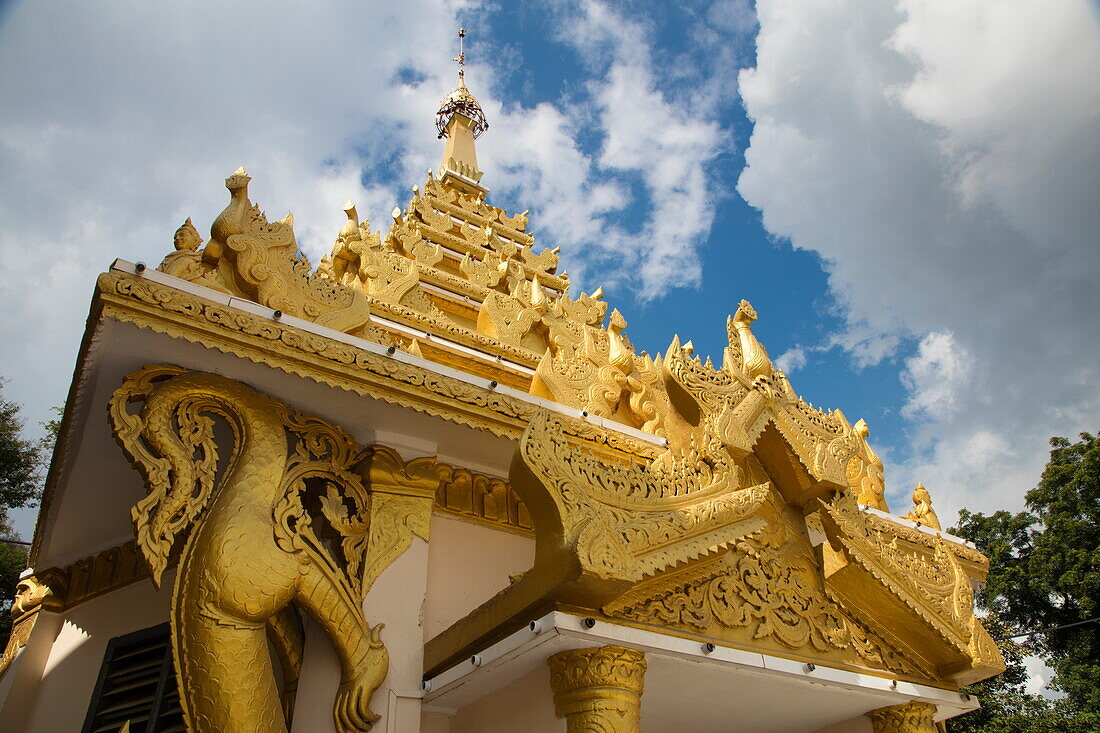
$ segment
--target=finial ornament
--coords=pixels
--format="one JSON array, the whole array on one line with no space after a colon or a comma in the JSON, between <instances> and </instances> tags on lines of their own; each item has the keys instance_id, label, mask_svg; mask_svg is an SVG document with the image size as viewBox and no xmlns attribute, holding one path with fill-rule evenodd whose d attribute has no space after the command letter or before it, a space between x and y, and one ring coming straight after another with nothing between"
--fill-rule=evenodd
<instances>
[{"instance_id":1,"label":"finial ornament","mask_svg":"<svg viewBox=\"0 0 1100 733\"><path fill-rule=\"evenodd\" d=\"M747 300L742 300L736 313L728 327L732 348L735 334L739 342L742 362L742 369L753 379L764 377L771 378L775 372L774 367L765 349L757 340L751 329L751 324L757 320L757 312Z\"/></svg>"},{"instance_id":2,"label":"finial ornament","mask_svg":"<svg viewBox=\"0 0 1100 733\"><path fill-rule=\"evenodd\" d=\"M931 498L929 493L922 483L918 483L914 490L913 497L914 507L904 518L932 528L938 530L942 529L940 522L936 513L932 506Z\"/></svg>"},{"instance_id":3,"label":"finial ornament","mask_svg":"<svg viewBox=\"0 0 1100 733\"><path fill-rule=\"evenodd\" d=\"M466 35L466 31L464 28L460 28L458 35L459 39L459 46L460 50L458 55L453 60L457 62L459 66L458 72L460 85L464 85L464 74L465 56L463 46L463 42Z\"/></svg>"},{"instance_id":4,"label":"finial ornament","mask_svg":"<svg viewBox=\"0 0 1100 733\"><path fill-rule=\"evenodd\" d=\"M436 125L439 138L447 137L450 133L448 128L452 119L456 115L461 115L470 121L469 126L475 139L481 135L489 126L481 106L466 87L464 76L465 56L463 42L467 32L463 27L459 32L459 39L460 53L454 60L459 64L458 75L458 83L454 90L445 97L441 101L436 117Z\"/></svg>"}]
</instances>

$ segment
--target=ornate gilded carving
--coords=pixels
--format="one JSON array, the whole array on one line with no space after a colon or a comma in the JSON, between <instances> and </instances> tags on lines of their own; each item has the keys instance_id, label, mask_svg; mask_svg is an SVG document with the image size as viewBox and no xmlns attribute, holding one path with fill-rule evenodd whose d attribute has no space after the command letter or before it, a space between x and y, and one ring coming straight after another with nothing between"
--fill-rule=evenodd
<instances>
[{"instance_id":1,"label":"ornate gilded carving","mask_svg":"<svg viewBox=\"0 0 1100 733\"><path fill-rule=\"evenodd\" d=\"M852 429L863 441L860 450L849 461L846 473L847 480L859 503L884 511L889 511L885 498L884 470L882 462L866 440L869 435L869 427L864 419L860 419Z\"/></svg>"},{"instance_id":2,"label":"ornate gilded carving","mask_svg":"<svg viewBox=\"0 0 1100 733\"><path fill-rule=\"evenodd\" d=\"M470 141L458 162L414 191L407 208L395 210L388 234L373 234L350 203L332 252L314 273L296 251L289 220L270 224L248 200L243 170L226 180L232 202L214 223L204 249L193 226L182 226L164 269L178 276L445 364L668 439L665 450L600 427L592 421L553 419L528 402L219 305L154 284L119 278L103 285L119 298L139 301L177 320L167 327L146 309L120 304L115 316L308 377L512 438L524 431L512 474L515 496L504 481L440 468L437 502L448 511L517 531L537 527L536 578L579 572L559 599L658 619L674 612L659 603L681 598L673 625L744 630L787 648L833 655L849 663L954 679L987 672L996 657L973 618L963 586L982 566L967 548L928 546L897 525L868 541L890 545L882 558L863 546L859 528L849 526L840 498L886 510L882 462L869 444L866 421L850 425L841 411L820 411L799 397L752 332L758 314L746 300L729 319L721 369L676 338L664 355L635 354L621 312L608 310L600 290L573 298L555 249L535 253L526 213L512 216L486 203ZM366 506L330 498L316 506L326 522L357 538L341 540L342 561L371 577L368 556L384 563L423 530L420 503L403 496L372 501L377 524L359 527ZM929 628L936 627L924 615L942 616L932 641L956 651L924 654L916 642L879 634L871 613L849 613L840 568L861 567ZM793 538L807 535L802 515L817 510L828 540L818 560L802 539L781 553L766 540L782 524ZM915 497L914 521L938 525L929 500ZM760 578L783 591L777 597L753 589ZM920 577L893 587L887 579L907 571ZM290 506L292 519L314 510L306 503ZM283 542L295 540L295 523L287 519ZM669 596L645 595L661 586Z\"/></svg>"},{"instance_id":3,"label":"ornate gilded carving","mask_svg":"<svg viewBox=\"0 0 1100 733\"><path fill-rule=\"evenodd\" d=\"M350 571L361 571L363 596L387 566L407 549L414 535L428 542L429 536L431 509L440 483L439 468L434 458L419 458L405 463L393 449L383 446L374 446L363 451L359 470L367 476L372 495L368 544L365 566L352 565ZM339 521L347 522L346 515L340 514Z\"/></svg>"},{"instance_id":4,"label":"ornate gilded carving","mask_svg":"<svg viewBox=\"0 0 1100 733\"><path fill-rule=\"evenodd\" d=\"M345 286L355 285L368 276L366 269L370 263L369 253L380 248L379 234L371 232L369 221L359 222L356 207L353 201L348 201L343 209L348 218L340 228L330 254L323 257L318 267L318 272Z\"/></svg>"},{"instance_id":5,"label":"ornate gilded carving","mask_svg":"<svg viewBox=\"0 0 1100 733\"><path fill-rule=\"evenodd\" d=\"M501 436L518 438L537 408L526 402L383 356L195 296L186 292L126 274L109 273L99 276L98 288L111 304L108 314L113 318L177 337L323 383L434 415ZM572 422L567 426L571 434L639 456L653 456L653 445L615 431L607 431L590 424Z\"/></svg>"},{"instance_id":6,"label":"ornate gilded carving","mask_svg":"<svg viewBox=\"0 0 1100 733\"><path fill-rule=\"evenodd\" d=\"M929 493L922 483L918 483L912 495L914 506L904 518L940 531L941 525L938 516L932 506L931 498Z\"/></svg>"},{"instance_id":7,"label":"ornate gilded carving","mask_svg":"<svg viewBox=\"0 0 1100 733\"><path fill-rule=\"evenodd\" d=\"M914 530L899 533L899 525L861 511L851 496L844 493L822 506L821 521L829 540L822 546L827 588L845 600L846 606L871 623L878 614L896 621L882 632L891 635L940 674L962 684L1003 671L1003 660L973 612L973 587L964 560L986 568L984 558L966 546Z\"/></svg>"},{"instance_id":8,"label":"ornate gilded carving","mask_svg":"<svg viewBox=\"0 0 1100 733\"><path fill-rule=\"evenodd\" d=\"M596 578L631 581L729 545L763 527L763 521L753 516L769 494L766 483L743 488L739 469L734 465L713 466L667 453L647 465L608 461L567 441L560 421L541 410L525 432L512 465L512 484L531 510L536 529L536 566L571 561Z\"/></svg>"},{"instance_id":9,"label":"ornate gilded carving","mask_svg":"<svg viewBox=\"0 0 1100 733\"><path fill-rule=\"evenodd\" d=\"M1 679L17 655L19 649L27 644L39 613L43 609L56 611L61 609L66 589L64 576L52 571L47 571L38 575L30 575L19 580L10 613L13 618L11 632L5 648L0 658L0 677Z\"/></svg>"},{"instance_id":10,"label":"ornate gilded carving","mask_svg":"<svg viewBox=\"0 0 1100 733\"><path fill-rule=\"evenodd\" d=\"M65 608L71 607L95 597L149 577L150 570L136 543L131 541L79 560L66 567L55 571L63 575L67 591L64 596Z\"/></svg>"},{"instance_id":11,"label":"ornate gilded carving","mask_svg":"<svg viewBox=\"0 0 1100 733\"><path fill-rule=\"evenodd\" d=\"M309 274L310 264L300 253L293 232L293 217L289 215L281 221L270 223L260 209L248 200L247 186L251 179L241 168L225 180L231 195L231 202L212 224L210 239L199 254L201 267L191 257L169 258L161 265L166 272L214 289L245 298L288 314L348 333L356 333L364 328L370 320L368 303L363 292L343 286L318 273ZM186 223L176 235L177 248L185 241L186 246L175 254L182 255L195 243Z\"/></svg>"},{"instance_id":12,"label":"ornate gilded carving","mask_svg":"<svg viewBox=\"0 0 1100 733\"><path fill-rule=\"evenodd\" d=\"M526 507L505 480L471 472L465 469L438 464L440 480L435 506L441 511L526 535L533 535L533 530L529 513Z\"/></svg>"},{"instance_id":13,"label":"ornate gilded carving","mask_svg":"<svg viewBox=\"0 0 1100 733\"><path fill-rule=\"evenodd\" d=\"M624 333L626 321L616 311L606 329L601 325L607 308L597 293L570 298L568 278L557 274L557 250L535 253L525 213L513 217L485 203L485 190L456 183L453 177L429 178L404 211L395 211L393 226L383 240L358 218L351 202L332 252L313 275L306 261L298 257L288 221L269 224L247 197L248 176L240 170L227 180L232 202L215 221L206 247L197 253L199 239L193 227L183 226L177 236L178 258L163 265L175 274L347 332L406 347L406 342L367 322L366 303L393 319L538 368L530 386L532 393L666 437L677 447L689 447L704 434L743 454L751 452L764 429L772 424L817 481L835 490L849 487L868 503L881 508L881 462L867 444L865 422L852 429L840 413L823 414L797 398L785 376L776 370L750 328L758 314L746 300L728 322L729 342L720 372L695 358L675 341L662 360L635 354ZM443 305L448 291L468 305ZM465 313L465 307L476 309L476 331ZM490 369L471 361L463 365L476 373ZM196 276L196 262L206 269Z\"/></svg>"},{"instance_id":14,"label":"ornate gilded carving","mask_svg":"<svg viewBox=\"0 0 1100 733\"><path fill-rule=\"evenodd\" d=\"M602 609L608 615L659 627L677 628L713 638L739 639L736 635L724 632L745 630L754 642L772 642L780 648L800 652L805 659L823 656L848 664L888 670L911 677L928 677L933 671L898 651L828 597L820 585L819 572L797 527L773 498L764 514L769 522L766 531L741 539L726 551L681 569L676 569L636 586Z\"/></svg>"},{"instance_id":15,"label":"ornate gilded carving","mask_svg":"<svg viewBox=\"0 0 1100 733\"><path fill-rule=\"evenodd\" d=\"M934 720L936 705L929 703L916 701L908 703L876 710L866 714L871 720L874 733L935 733L938 729Z\"/></svg>"},{"instance_id":16,"label":"ornate gilded carving","mask_svg":"<svg viewBox=\"0 0 1100 733\"><path fill-rule=\"evenodd\" d=\"M742 300L732 322L734 331L737 335L740 348L741 366L743 372L751 381L760 378L770 378L774 375L775 369L765 349L756 339L750 327L753 322L757 320L757 313L747 300Z\"/></svg>"},{"instance_id":17,"label":"ornate gilded carving","mask_svg":"<svg viewBox=\"0 0 1100 733\"><path fill-rule=\"evenodd\" d=\"M575 406L591 414L642 427L656 434L662 434L660 417L647 391L658 379L652 360L645 358L635 365L635 358L625 351L619 332L627 323L616 310L612 318L612 331L602 337L593 330L585 331L583 344L574 350L561 350L563 355L555 356L548 350L538 365L531 389L533 394ZM616 358L612 362L611 353L614 349Z\"/></svg>"},{"instance_id":18,"label":"ornate gilded carving","mask_svg":"<svg viewBox=\"0 0 1100 733\"><path fill-rule=\"evenodd\" d=\"M189 218L176 230L173 242L176 251L167 255L158 268L167 274L187 280L196 280L209 272L211 268L204 265L199 250L203 240Z\"/></svg>"},{"instance_id":19,"label":"ornate gilded carving","mask_svg":"<svg viewBox=\"0 0 1100 733\"><path fill-rule=\"evenodd\" d=\"M138 544L158 584L175 548L182 544L172 603L173 645L185 718L191 730L285 731L284 714L267 650L266 629L292 602L311 616L325 631L341 660L342 680L333 712L339 731L366 731L377 717L370 710L370 697L386 675L389 660L378 627L371 627L361 613L363 596L385 561L396 556L409 534L424 533L435 487L422 464L405 466L377 449L362 450L339 428L291 409L273 399L226 378L167 366L150 366L131 374L110 400L110 414L117 441L145 479L149 494L132 509ZM214 432L214 419L225 421L234 437L223 466Z\"/></svg>"},{"instance_id":20,"label":"ornate gilded carving","mask_svg":"<svg viewBox=\"0 0 1100 733\"><path fill-rule=\"evenodd\" d=\"M644 677L647 665L644 654L636 650L615 646L572 650L559 652L548 658L556 715L566 719L568 733L640 733L640 703L644 688Z\"/></svg>"}]
</instances>

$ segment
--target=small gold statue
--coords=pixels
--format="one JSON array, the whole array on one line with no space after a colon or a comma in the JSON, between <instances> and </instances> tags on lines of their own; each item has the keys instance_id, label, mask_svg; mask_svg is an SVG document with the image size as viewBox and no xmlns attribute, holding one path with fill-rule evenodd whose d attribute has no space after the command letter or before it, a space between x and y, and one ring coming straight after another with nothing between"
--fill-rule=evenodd
<instances>
[{"instance_id":1,"label":"small gold statue","mask_svg":"<svg viewBox=\"0 0 1100 733\"><path fill-rule=\"evenodd\" d=\"M930 527L937 530L942 530L941 525L937 515L932 506L930 494L922 483L918 483L914 490L913 496L914 506L910 513L904 517L919 524Z\"/></svg>"}]
</instances>

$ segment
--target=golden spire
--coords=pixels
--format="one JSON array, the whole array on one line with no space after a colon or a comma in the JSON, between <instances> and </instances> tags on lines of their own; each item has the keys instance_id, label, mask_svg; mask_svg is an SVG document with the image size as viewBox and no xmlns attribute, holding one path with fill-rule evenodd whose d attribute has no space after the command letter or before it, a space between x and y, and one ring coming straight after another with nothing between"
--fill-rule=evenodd
<instances>
[{"instance_id":1,"label":"golden spire","mask_svg":"<svg viewBox=\"0 0 1100 733\"><path fill-rule=\"evenodd\" d=\"M454 90L442 99L436 117L436 125L440 138L447 138L440 166L441 174L450 171L477 184L483 173L478 169L474 141L489 127L481 106L466 87L464 75L465 55L462 43L467 33L464 28L459 30L459 55L453 59L458 63L458 83Z\"/></svg>"},{"instance_id":2,"label":"golden spire","mask_svg":"<svg viewBox=\"0 0 1100 733\"><path fill-rule=\"evenodd\" d=\"M459 66L458 73L460 86L465 86L464 81L464 74L465 56L463 48L463 42L466 35L466 31L464 28L460 28L458 36L459 36L459 45L460 51L458 56L453 59Z\"/></svg>"}]
</instances>

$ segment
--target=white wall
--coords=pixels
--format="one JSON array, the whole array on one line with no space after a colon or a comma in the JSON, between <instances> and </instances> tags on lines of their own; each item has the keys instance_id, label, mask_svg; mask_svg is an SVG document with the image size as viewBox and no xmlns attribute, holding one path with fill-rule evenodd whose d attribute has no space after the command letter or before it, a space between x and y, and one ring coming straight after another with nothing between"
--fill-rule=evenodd
<instances>
[{"instance_id":1,"label":"white wall","mask_svg":"<svg viewBox=\"0 0 1100 733\"><path fill-rule=\"evenodd\" d=\"M873 727L870 719L866 716L859 716L859 717L846 721L841 722L812 731L811 733L873 733Z\"/></svg>"},{"instance_id":2,"label":"white wall","mask_svg":"<svg viewBox=\"0 0 1100 733\"><path fill-rule=\"evenodd\" d=\"M424 609L425 641L429 640L509 585L509 574L530 570L534 561L534 539L495 529L436 512L432 519L428 564L427 596Z\"/></svg>"},{"instance_id":3,"label":"white wall","mask_svg":"<svg viewBox=\"0 0 1100 733\"><path fill-rule=\"evenodd\" d=\"M565 719L555 717L548 665L541 665L533 671L513 682L483 697L459 711L452 720L448 733L492 733L510 731L529 733L564 733L566 729Z\"/></svg>"},{"instance_id":4,"label":"white wall","mask_svg":"<svg viewBox=\"0 0 1100 733\"><path fill-rule=\"evenodd\" d=\"M41 681L34 690L33 701L28 701L29 718L21 729L27 733L57 733L63 731L79 731L84 722L108 642L113 638L163 623L169 620L169 603L174 573L165 573L164 583L158 592L149 581L141 581L88 601L61 615L62 622L43 669ZM8 730L9 721L5 720L3 730Z\"/></svg>"}]
</instances>

